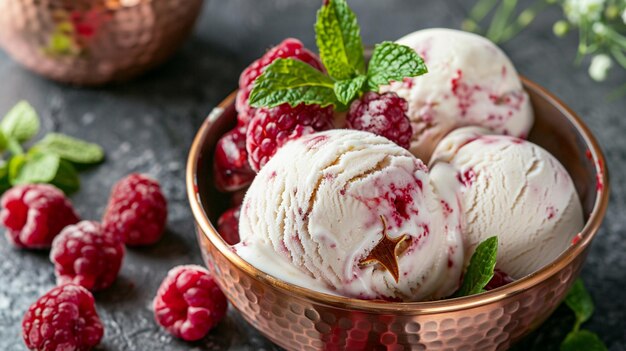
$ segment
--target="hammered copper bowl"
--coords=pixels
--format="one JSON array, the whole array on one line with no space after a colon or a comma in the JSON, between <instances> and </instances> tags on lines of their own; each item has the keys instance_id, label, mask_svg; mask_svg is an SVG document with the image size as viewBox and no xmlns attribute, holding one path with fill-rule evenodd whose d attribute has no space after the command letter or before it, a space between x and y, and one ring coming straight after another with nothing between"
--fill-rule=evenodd
<instances>
[{"instance_id":1,"label":"hammered copper bowl","mask_svg":"<svg viewBox=\"0 0 626 351\"><path fill-rule=\"evenodd\" d=\"M127 80L165 61L180 45L189 34L200 11L203 0L0 0L0 46L17 62L36 73L60 82L83 85L98 85L114 81Z\"/></svg>"},{"instance_id":2,"label":"hammered copper bowl","mask_svg":"<svg viewBox=\"0 0 626 351\"><path fill-rule=\"evenodd\" d=\"M235 124L234 94L230 96L213 111L201 127L192 145L187 166L187 189L197 227L198 237L206 263L233 305L247 321L276 344L291 350L343 349L356 350L382 349L391 350L500 350L505 349L540 325L555 310L578 275L587 255L589 246L599 228L608 204L608 179L603 155L595 139L581 120L560 101L535 83L524 80L525 87L530 95L536 114L536 121L529 139L547 149L560 160L572 176L583 205L586 221L585 227L568 249L551 264L533 274L501 288L474 296L430 302L408 303L388 303L359 300L327 295L285 283L263 273L240 259L221 238L215 228L216 219L230 201L213 187L212 164L213 151L219 137Z\"/></svg>"}]
</instances>

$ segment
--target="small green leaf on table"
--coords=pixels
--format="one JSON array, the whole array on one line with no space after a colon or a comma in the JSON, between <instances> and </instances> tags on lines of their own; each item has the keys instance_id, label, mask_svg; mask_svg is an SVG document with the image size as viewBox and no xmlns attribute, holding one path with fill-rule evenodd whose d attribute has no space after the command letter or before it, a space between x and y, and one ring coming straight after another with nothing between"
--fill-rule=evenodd
<instances>
[{"instance_id":1,"label":"small green leaf on table","mask_svg":"<svg viewBox=\"0 0 626 351\"><path fill-rule=\"evenodd\" d=\"M570 332L562 343L560 349L562 351L606 351L607 349L603 342L599 338L596 334L590 331L586 330L580 330Z\"/></svg>"},{"instance_id":2,"label":"small green leaf on table","mask_svg":"<svg viewBox=\"0 0 626 351\"><path fill-rule=\"evenodd\" d=\"M101 162L104 158L104 151L99 145L91 143L62 134L54 133L50 133L32 147L42 152L55 154L59 156L64 160L79 164L95 164Z\"/></svg>"},{"instance_id":3,"label":"small green leaf on table","mask_svg":"<svg viewBox=\"0 0 626 351\"><path fill-rule=\"evenodd\" d=\"M79 190L80 186L80 179L78 173L72 163L62 159L59 164L57 173L54 178L50 183L63 191L67 194L73 193Z\"/></svg>"},{"instance_id":4,"label":"small green leaf on table","mask_svg":"<svg viewBox=\"0 0 626 351\"><path fill-rule=\"evenodd\" d=\"M10 181L12 185L39 183L50 183L55 177L59 168L60 161L60 157L57 155L49 153L30 153L26 155L18 155L12 158L9 167L9 171Z\"/></svg>"},{"instance_id":5,"label":"small green leaf on table","mask_svg":"<svg viewBox=\"0 0 626 351\"><path fill-rule=\"evenodd\" d=\"M569 308L573 311L576 317L576 324L573 330L578 330L581 324L587 321L592 315L594 311L594 304L592 299L585 287L581 279L579 278L574 283L570 289L566 297L565 302Z\"/></svg>"},{"instance_id":6,"label":"small green leaf on table","mask_svg":"<svg viewBox=\"0 0 626 351\"><path fill-rule=\"evenodd\" d=\"M29 103L25 101L21 101L12 108L5 116L0 123L0 129L4 133L5 139L14 139L21 143L29 140L39 132L40 126L40 121L37 113Z\"/></svg>"}]
</instances>

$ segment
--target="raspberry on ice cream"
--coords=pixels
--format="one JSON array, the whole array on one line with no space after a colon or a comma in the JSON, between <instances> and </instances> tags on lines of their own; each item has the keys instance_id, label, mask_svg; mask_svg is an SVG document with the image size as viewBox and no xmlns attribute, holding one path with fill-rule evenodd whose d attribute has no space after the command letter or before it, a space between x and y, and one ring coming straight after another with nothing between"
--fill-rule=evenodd
<instances>
[{"instance_id":1,"label":"raspberry on ice cream","mask_svg":"<svg viewBox=\"0 0 626 351\"><path fill-rule=\"evenodd\" d=\"M55 264L55 273L57 277L57 284L62 285L68 283L78 284L92 291L104 289L110 286L116 279L122 264L125 249L122 241L116 236L105 233L99 223L90 221L83 221L75 225L68 226L54 239L50 256L51 261Z\"/></svg>"},{"instance_id":2,"label":"raspberry on ice cream","mask_svg":"<svg viewBox=\"0 0 626 351\"><path fill-rule=\"evenodd\" d=\"M426 166L408 151L385 138L366 132L351 130L332 130L308 135L285 144L261 170L251 185L242 204L239 226L241 242L234 247L240 256L255 267L282 280L314 290L356 298L415 301L441 298L453 293L458 287L464 260L460 228L460 214L454 194L443 193L431 185Z\"/></svg>"},{"instance_id":3,"label":"raspberry on ice cream","mask_svg":"<svg viewBox=\"0 0 626 351\"><path fill-rule=\"evenodd\" d=\"M263 108L255 110L254 115L248 127L246 138L246 146L249 156L249 162L253 169L258 172L276 152L286 142L314 132L327 130L333 128L333 110L331 106L322 108L318 105L308 105L302 104L292 107L286 103L270 109Z\"/></svg>"},{"instance_id":4,"label":"raspberry on ice cream","mask_svg":"<svg viewBox=\"0 0 626 351\"><path fill-rule=\"evenodd\" d=\"M59 351L64 350L87 351L92 349L101 342L104 331L103 326L95 308L94 298L90 292L81 286L68 284L53 289L37 300L27 311L22 322L22 331L25 344L30 350L45 351Z\"/></svg>"},{"instance_id":5,"label":"raspberry on ice cream","mask_svg":"<svg viewBox=\"0 0 626 351\"><path fill-rule=\"evenodd\" d=\"M271 49L260 58L255 61L242 72L239 81L239 89L236 99L236 108L239 114L238 118L240 125L247 125L252 115L253 108L250 107L248 101L254 82L263 72L264 68L279 58L290 58L297 59L304 62L323 72L323 67L320 61L315 54L306 49L300 41L292 38L288 38L276 46Z\"/></svg>"},{"instance_id":6,"label":"raspberry on ice cream","mask_svg":"<svg viewBox=\"0 0 626 351\"><path fill-rule=\"evenodd\" d=\"M176 267L169 271L167 276L160 286L153 302L155 317L157 322L175 336L188 341L194 341L202 338L223 319L227 310L227 300L213 278L207 270L199 266L190 265Z\"/></svg>"},{"instance_id":7,"label":"raspberry on ice cream","mask_svg":"<svg viewBox=\"0 0 626 351\"><path fill-rule=\"evenodd\" d=\"M218 222L218 231L222 237L228 244L233 245L237 244L240 240L239 235L238 224L240 216L240 206L237 206L226 211L219 217Z\"/></svg>"},{"instance_id":8,"label":"raspberry on ice cream","mask_svg":"<svg viewBox=\"0 0 626 351\"><path fill-rule=\"evenodd\" d=\"M381 87L381 92L391 91L408 101L408 116L412 123L413 131L410 152L427 163L438 141L455 128L466 126L481 126L500 134L505 134L525 138L532 126L534 118L529 98L510 59L494 44L486 38L462 31L446 29L427 29L411 33L396 42L411 47L423 58L428 68L428 73L418 77L410 78Z\"/></svg>"},{"instance_id":9,"label":"raspberry on ice cream","mask_svg":"<svg viewBox=\"0 0 626 351\"><path fill-rule=\"evenodd\" d=\"M6 234L7 238L18 247L42 249L50 247L53 239L65 226L76 223L79 219L70 202L61 191L53 186L44 184L17 185L4 193L1 200L2 210L0 214L0 220L7 229Z\"/></svg>"},{"instance_id":10,"label":"raspberry on ice cream","mask_svg":"<svg viewBox=\"0 0 626 351\"><path fill-rule=\"evenodd\" d=\"M352 102L347 117L347 128L352 129L366 131L385 137L399 145L405 148L409 149L412 133L412 128L409 120L406 114L407 110L407 101L399 97L394 93L389 93L379 94L375 92L367 92L359 99Z\"/></svg>"},{"instance_id":11,"label":"raspberry on ice cream","mask_svg":"<svg viewBox=\"0 0 626 351\"><path fill-rule=\"evenodd\" d=\"M148 245L157 242L162 236L167 220L167 205L166 200L157 181L145 175L139 174L132 174L114 184L107 208L104 215L102 224L106 232L119 236L128 245Z\"/></svg>"},{"instance_id":12,"label":"raspberry on ice cream","mask_svg":"<svg viewBox=\"0 0 626 351\"><path fill-rule=\"evenodd\" d=\"M499 243L496 267L516 280L532 273L551 262L570 245L571 241L582 229L584 224L582 206L570 175L557 159L542 148L530 142L510 136L494 135L487 130L475 127L466 127L454 131L444 138L433 153L431 178L439 187L456 188L463 213L465 245L467 252L473 252L478 244L491 236L496 235ZM439 174L443 167L447 173L457 174L446 179Z\"/></svg>"},{"instance_id":13,"label":"raspberry on ice cream","mask_svg":"<svg viewBox=\"0 0 626 351\"><path fill-rule=\"evenodd\" d=\"M237 127L221 137L216 146L213 166L216 187L221 191L236 191L243 188L251 183L256 173L251 168L248 159L248 154L246 148L246 128L242 127Z\"/></svg>"}]
</instances>

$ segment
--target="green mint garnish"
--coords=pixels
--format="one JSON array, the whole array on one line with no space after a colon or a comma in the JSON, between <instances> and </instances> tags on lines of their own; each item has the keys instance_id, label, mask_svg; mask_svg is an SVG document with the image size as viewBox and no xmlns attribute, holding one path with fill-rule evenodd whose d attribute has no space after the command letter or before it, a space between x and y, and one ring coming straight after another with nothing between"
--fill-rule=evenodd
<instances>
[{"instance_id":1,"label":"green mint garnish","mask_svg":"<svg viewBox=\"0 0 626 351\"><path fill-rule=\"evenodd\" d=\"M11 160L10 171L10 181L12 185L39 183L50 183L54 178L59 168L60 160L59 156L54 154L42 153L35 152L24 155L18 155Z\"/></svg>"},{"instance_id":2,"label":"green mint garnish","mask_svg":"<svg viewBox=\"0 0 626 351\"><path fill-rule=\"evenodd\" d=\"M58 155L64 160L74 163L81 164L93 164L101 162L104 157L104 152L100 146L95 144L86 142L66 135L55 133L50 133L32 147L35 148L39 151Z\"/></svg>"},{"instance_id":3,"label":"green mint garnish","mask_svg":"<svg viewBox=\"0 0 626 351\"><path fill-rule=\"evenodd\" d=\"M492 236L484 241L477 246L468 266L461 287L454 296L457 297L473 295L483 292L485 287L493 277L495 267L498 248L498 240L496 236Z\"/></svg>"},{"instance_id":4,"label":"green mint garnish","mask_svg":"<svg viewBox=\"0 0 626 351\"><path fill-rule=\"evenodd\" d=\"M334 91L336 96L340 103L344 105L348 105L362 90L364 84L368 77L364 75L360 75L354 78L340 81L336 81L334 84Z\"/></svg>"},{"instance_id":5,"label":"green mint garnish","mask_svg":"<svg viewBox=\"0 0 626 351\"><path fill-rule=\"evenodd\" d=\"M23 101L12 108L0 122L0 194L7 190L11 186L20 184L43 183L53 184L68 194L79 189L80 182L74 164L87 165L101 162L104 157L104 152L100 146L58 133L50 133L26 151L22 144L30 140L40 131L40 121L38 115L31 105Z\"/></svg>"},{"instance_id":6,"label":"green mint garnish","mask_svg":"<svg viewBox=\"0 0 626 351\"><path fill-rule=\"evenodd\" d=\"M264 73L256 79L254 87L250 95L250 105L254 107L274 107L284 103L288 103L293 106L303 103L308 104L318 104L322 106L326 106L338 103L334 93L334 83L332 79L309 65L301 61L293 59L277 59L265 69Z\"/></svg>"},{"instance_id":7,"label":"green mint garnish","mask_svg":"<svg viewBox=\"0 0 626 351\"><path fill-rule=\"evenodd\" d=\"M66 193L69 194L79 190L80 186L80 180L78 174L75 167L69 162L65 160L61 159L57 172L54 178L49 182Z\"/></svg>"},{"instance_id":8,"label":"green mint garnish","mask_svg":"<svg viewBox=\"0 0 626 351\"><path fill-rule=\"evenodd\" d=\"M391 81L398 81L404 78L417 76L427 72L424 62L415 51L408 47L399 44L388 42L377 45L366 73L364 51L356 16L350 9L345 0L328 0L318 12L315 26L316 40L322 62L328 74L327 75L300 61L292 59L279 59L270 64L256 80L250 95L250 105L254 107L273 107L286 103L294 106L302 103L306 104L333 105L336 111L344 111L354 99L359 98L365 91L378 91L380 85L387 84Z\"/></svg>"},{"instance_id":9,"label":"green mint garnish","mask_svg":"<svg viewBox=\"0 0 626 351\"><path fill-rule=\"evenodd\" d=\"M561 351L576 351L580 350L591 351L603 351L608 349L596 334L588 330L580 329L581 325L585 322L590 319L594 311L594 304L591 296L586 289L582 280L579 278L574 283L567 295L564 302L575 314L576 320L572 330L561 344Z\"/></svg>"},{"instance_id":10,"label":"green mint garnish","mask_svg":"<svg viewBox=\"0 0 626 351\"><path fill-rule=\"evenodd\" d=\"M27 101L21 101L10 110L0 123L0 130L3 132L5 139L14 139L21 143L29 140L39 132L40 126L40 120L34 108Z\"/></svg>"},{"instance_id":11,"label":"green mint garnish","mask_svg":"<svg viewBox=\"0 0 626 351\"><path fill-rule=\"evenodd\" d=\"M385 85L392 81L399 81L406 77L412 77L421 75L427 73L427 68L422 58L411 48L391 42L385 42L376 45L369 65L368 76L368 88L372 91L378 91L380 85Z\"/></svg>"},{"instance_id":12,"label":"green mint garnish","mask_svg":"<svg viewBox=\"0 0 626 351\"><path fill-rule=\"evenodd\" d=\"M364 51L356 16L350 9L345 0L331 0L321 7L317 14L317 20L315 25L316 39L317 44L320 53L320 57L330 76L337 80L345 80L350 79L357 75L365 73L365 68Z\"/></svg>"}]
</instances>

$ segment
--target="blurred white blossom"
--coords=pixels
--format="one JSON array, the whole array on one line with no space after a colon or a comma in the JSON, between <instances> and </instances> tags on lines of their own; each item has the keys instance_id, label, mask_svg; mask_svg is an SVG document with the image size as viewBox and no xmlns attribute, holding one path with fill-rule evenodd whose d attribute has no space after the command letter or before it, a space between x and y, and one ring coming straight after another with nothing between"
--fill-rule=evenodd
<instances>
[{"instance_id":1,"label":"blurred white blossom","mask_svg":"<svg viewBox=\"0 0 626 351\"><path fill-rule=\"evenodd\" d=\"M599 54L594 56L589 67L589 74L591 78L597 81L603 81L607 78L608 72L611 68L613 63L611 59L608 55L604 54Z\"/></svg>"},{"instance_id":2,"label":"blurred white blossom","mask_svg":"<svg viewBox=\"0 0 626 351\"><path fill-rule=\"evenodd\" d=\"M564 4L564 11L569 21L574 24L580 24L583 19L590 21L598 21L601 17L604 6L605 0L566 0Z\"/></svg>"}]
</instances>

